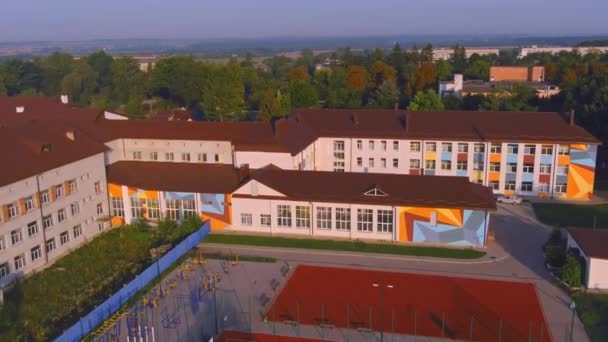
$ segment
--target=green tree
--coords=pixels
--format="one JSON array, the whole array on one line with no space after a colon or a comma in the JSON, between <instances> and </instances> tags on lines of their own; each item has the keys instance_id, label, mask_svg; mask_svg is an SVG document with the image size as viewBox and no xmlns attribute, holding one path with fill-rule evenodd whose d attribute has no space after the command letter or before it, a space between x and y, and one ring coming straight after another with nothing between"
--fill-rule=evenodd
<instances>
[{"instance_id":1,"label":"green tree","mask_svg":"<svg viewBox=\"0 0 608 342\"><path fill-rule=\"evenodd\" d=\"M566 259L566 263L562 269L561 280L568 284L571 287L580 287L582 282L582 271L581 262L575 257L569 254Z\"/></svg>"},{"instance_id":2,"label":"green tree","mask_svg":"<svg viewBox=\"0 0 608 342\"><path fill-rule=\"evenodd\" d=\"M42 91L49 96L56 96L60 95L61 89L61 83L64 77L71 72L74 65L74 60L71 55L57 52L55 52L41 61L42 77Z\"/></svg>"},{"instance_id":3,"label":"green tree","mask_svg":"<svg viewBox=\"0 0 608 342\"><path fill-rule=\"evenodd\" d=\"M450 80L453 78L453 74L451 64L446 61L442 59L439 59L435 64L436 71L438 80L441 81L445 81Z\"/></svg>"},{"instance_id":4,"label":"green tree","mask_svg":"<svg viewBox=\"0 0 608 342\"><path fill-rule=\"evenodd\" d=\"M380 60L376 60L370 67L370 87L375 88L379 87L386 82L392 83L396 85L396 70L391 66L387 64Z\"/></svg>"},{"instance_id":5,"label":"green tree","mask_svg":"<svg viewBox=\"0 0 608 342\"><path fill-rule=\"evenodd\" d=\"M69 96L71 102L84 106L88 105L95 91L97 84L97 74L85 61L78 61L71 72L64 77L61 84L62 93Z\"/></svg>"},{"instance_id":6,"label":"green tree","mask_svg":"<svg viewBox=\"0 0 608 342\"><path fill-rule=\"evenodd\" d=\"M414 111L441 111L445 109L444 105L441 100L441 98L432 90L430 89L425 92L418 92L409 104L408 109Z\"/></svg>"},{"instance_id":7,"label":"green tree","mask_svg":"<svg viewBox=\"0 0 608 342\"><path fill-rule=\"evenodd\" d=\"M432 44L429 43L423 47L420 53L420 63L433 63L434 58L433 57L434 55L433 48Z\"/></svg>"},{"instance_id":8,"label":"green tree","mask_svg":"<svg viewBox=\"0 0 608 342\"><path fill-rule=\"evenodd\" d=\"M458 44L454 44L452 48L453 48L453 52L451 56L451 60L453 68L454 73L462 74L468 65L468 60L466 55L466 51L464 47Z\"/></svg>"},{"instance_id":9,"label":"green tree","mask_svg":"<svg viewBox=\"0 0 608 342\"><path fill-rule=\"evenodd\" d=\"M11 96L18 95L26 91L37 93L42 89L42 71L38 64L30 61L25 61L14 59L7 61L4 65L4 87L5 85L7 95Z\"/></svg>"},{"instance_id":10,"label":"green tree","mask_svg":"<svg viewBox=\"0 0 608 342\"><path fill-rule=\"evenodd\" d=\"M107 88L109 94L109 89L111 86L112 79L111 68L113 62L113 58L102 50L101 50L85 57L84 59L98 75L98 85L99 89Z\"/></svg>"},{"instance_id":11,"label":"green tree","mask_svg":"<svg viewBox=\"0 0 608 342\"><path fill-rule=\"evenodd\" d=\"M441 100L444 106L445 110L462 110L463 105L463 101L462 97L451 94L441 98Z\"/></svg>"},{"instance_id":12,"label":"green tree","mask_svg":"<svg viewBox=\"0 0 608 342\"><path fill-rule=\"evenodd\" d=\"M372 108L389 109L394 107L399 101L399 90L394 82L385 81L384 83L373 92L367 106L368 108Z\"/></svg>"},{"instance_id":13,"label":"green tree","mask_svg":"<svg viewBox=\"0 0 608 342\"><path fill-rule=\"evenodd\" d=\"M313 107L317 106L319 101L317 91L313 85L306 81L298 80L294 80L289 83L289 91L292 108L306 108Z\"/></svg>"},{"instance_id":14,"label":"green tree","mask_svg":"<svg viewBox=\"0 0 608 342\"><path fill-rule=\"evenodd\" d=\"M123 57L115 60L111 66L112 94L112 99L118 103L121 104L127 103L130 99L136 98L141 100L145 92L144 86L145 84L144 78L144 73L140 71L138 62L134 59L129 57Z\"/></svg>"},{"instance_id":15,"label":"green tree","mask_svg":"<svg viewBox=\"0 0 608 342\"><path fill-rule=\"evenodd\" d=\"M476 59L471 65L466 68L464 72L464 76L468 79L483 80L489 80L490 63L486 60L480 59Z\"/></svg>"},{"instance_id":16,"label":"green tree","mask_svg":"<svg viewBox=\"0 0 608 342\"><path fill-rule=\"evenodd\" d=\"M203 86L209 76L211 68L196 61L191 56L179 56L175 57L165 58L157 62L149 76L148 83L148 88L151 95L170 100L179 106L192 107L200 101Z\"/></svg>"},{"instance_id":17,"label":"green tree","mask_svg":"<svg viewBox=\"0 0 608 342\"><path fill-rule=\"evenodd\" d=\"M577 120L582 126L602 139L608 138L608 74L602 75L594 75L582 78L575 82L573 86L566 90L566 106L575 110Z\"/></svg>"},{"instance_id":18,"label":"green tree","mask_svg":"<svg viewBox=\"0 0 608 342\"><path fill-rule=\"evenodd\" d=\"M267 67L269 74L270 78L277 80L284 80L282 81L288 80L289 72L293 61L289 58L284 56L274 56L274 57L267 59L263 62Z\"/></svg>"},{"instance_id":19,"label":"green tree","mask_svg":"<svg viewBox=\"0 0 608 342\"><path fill-rule=\"evenodd\" d=\"M1 62L0 65L0 96L5 96L7 95L7 91L6 87L4 83L5 75L5 71L4 66Z\"/></svg>"},{"instance_id":20,"label":"green tree","mask_svg":"<svg viewBox=\"0 0 608 342\"><path fill-rule=\"evenodd\" d=\"M244 91L242 70L238 63L229 63L225 65L209 65L210 71L209 77L205 78L202 95L202 107L206 116L211 119L217 121L239 121L242 117L242 112L244 100Z\"/></svg>"}]
</instances>

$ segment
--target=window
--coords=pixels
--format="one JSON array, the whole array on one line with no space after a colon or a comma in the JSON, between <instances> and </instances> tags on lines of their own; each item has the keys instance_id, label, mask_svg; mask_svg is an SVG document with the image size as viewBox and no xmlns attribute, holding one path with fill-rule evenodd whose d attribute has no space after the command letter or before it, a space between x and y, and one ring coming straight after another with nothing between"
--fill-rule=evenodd
<instances>
[{"instance_id":1,"label":"window","mask_svg":"<svg viewBox=\"0 0 608 342\"><path fill-rule=\"evenodd\" d=\"M490 153L495 153L500 154L501 152L501 144L491 144L490 147Z\"/></svg>"},{"instance_id":2,"label":"window","mask_svg":"<svg viewBox=\"0 0 608 342\"><path fill-rule=\"evenodd\" d=\"M0 251L2 251L6 249L6 245L5 241L4 236L0 236Z\"/></svg>"},{"instance_id":3,"label":"window","mask_svg":"<svg viewBox=\"0 0 608 342\"><path fill-rule=\"evenodd\" d=\"M73 227L73 237L75 238L79 237L82 233L82 227L80 224Z\"/></svg>"},{"instance_id":4,"label":"window","mask_svg":"<svg viewBox=\"0 0 608 342\"><path fill-rule=\"evenodd\" d=\"M374 167L374 158L369 158L368 163L369 167L372 168Z\"/></svg>"},{"instance_id":5,"label":"window","mask_svg":"<svg viewBox=\"0 0 608 342\"><path fill-rule=\"evenodd\" d=\"M524 154L527 155L534 155L536 150L536 149L535 145L524 145Z\"/></svg>"},{"instance_id":6,"label":"window","mask_svg":"<svg viewBox=\"0 0 608 342\"><path fill-rule=\"evenodd\" d=\"M568 175L568 165L560 165L562 166L557 166L557 170L556 168L557 175Z\"/></svg>"},{"instance_id":7,"label":"window","mask_svg":"<svg viewBox=\"0 0 608 342\"><path fill-rule=\"evenodd\" d=\"M49 192L47 190L40 192L41 200L42 204L46 204L50 201Z\"/></svg>"},{"instance_id":8,"label":"window","mask_svg":"<svg viewBox=\"0 0 608 342\"><path fill-rule=\"evenodd\" d=\"M475 161L473 166L473 170L478 171L482 171L484 170L484 166L483 162L481 162Z\"/></svg>"},{"instance_id":9,"label":"window","mask_svg":"<svg viewBox=\"0 0 608 342\"><path fill-rule=\"evenodd\" d=\"M452 143L442 143L442 152L452 152Z\"/></svg>"},{"instance_id":10,"label":"window","mask_svg":"<svg viewBox=\"0 0 608 342\"><path fill-rule=\"evenodd\" d=\"M71 216L77 216L79 213L79 206L78 202L75 202L70 205L70 210Z\"/></svg>"},{"instance_id":11,"label":"window","mask_svg":"<svg viewBox=\"0 0 608 342\"><path fill-rule=\"evenodd\" d=\"M492 189L493 190L494 190L498 191L499 189L499 181L491 181L490 180L489 185Z\"/></svg>"},{"instance_id":12,"label":"window","mask_svg":"<svg viewBox=\"0 0 608 342\"><path fill-rule=\"evenodd\" d=\"M344 141L335 141L333 142L334 146L334 158L342 160L344 160L345 156L345 145Z\"/></svg>"},{"instance_id":13,"label":"window","mask_svg":"<svg viewBox=\"0 0 608 342\"><path fill-rule=\"evenodd\" d=\"M393 150L395 151L399 151L399 141L393 141Z\"/></svg>"},{"instance_id":14,"label":"window","mask_svg":"<svg viewBox=\"0 0 608 342\"><path fill-rule=\"evenodd\" d=\"M10 219L14 217L18 216L19 212L18 207L16 203L12 203L7 206L8 208L8 218Z\"/></svg>"},{"instance_id":15,"label":"window","mask_svg":"<svg viewBox=\"0 0 608 342\"><path fill-rule=\"evenodd\" d=\"M484 153L485 151L485 146L484 144L476 143L474 145L474 152L477 153Z\"/></svg>"},{"instance_id":16,"label":"window","mask_svg":"<svg viewBox=\"0 0 608 342\"><path fill-rule=\"evenodd\" d=\"M362 150L362 140L357 140L356 145L358 150Z\"/></svg>"},{"instance_id":17,"label":"window","mask_svg":"<svg viewBox=\"0 0 608 342\"><path fill-rule=\"evenodd\" d=\"M2 263L4 264L0 264L0 279L1 279L9 275L10 272L8 263Z\"/></svg>"},{"instance_id":18,"label":"window","mask_svg":"<svg viewBox=\"0 0 608 342\"><path fill-rule=\"evenodd\" d=\"M111 197L111 201L112 215L114 217L125 217L124 208L123 202L121 197Z\"/></svg>"},{"instance_id":19,"label":"window","mask_svg":"<svg viewBox=\"0 0 608 342\"><path fill-rule=\"evenodd\" d=\"M512 154L518 154L518 145L516 144L508 144L507 147L507 153Z\"/></svg>"},{"instance_id":20,"label":"window","mask_svg":"<svg viewBox=\"0 0 608 342\"><path fill-rule=\"evenodd\" d=\"M466 143L458 143L458 152L461 153L468 153L468 144Z\"/></svg>"},{"instance_id":21,"label":"window","mask_svg":"<svg viewBox=\"0 0 608 342\"><path fill-rule=\"evenodd\" d=\"M413 152L420 152L421 148L421 143L419 142L410 142L410 151Z\"/></svg>"},{"instance_id":22,"label":"window","mask_svg":"<svg viewBox=\"0 0 608 342\"><path fill-rule=\"evenodd\" d=\"M549 192L549 184L547 183L539 183L538 187L538 191L541 192Z\"/></svg>"},{"instance_id":23,"label":"window","mask_svg":"<svg viewBox=\"0 0 608 342\"><path fill-rule=\"evenodd\" d=\"M334 161L334 172L344 172L345 170L345 162L343 161Z\"/></svg>"},{"instance_id":24,"label":"window","mask_svg":"<svg viewBox=\"0 0 608 342\"><path fill-rule=\"evenodd\" d=\"M569 146L565 145L560 145L558 150L558 154L561 155L568 155L570 154L570 150Z\"/></svg>"},{"instance_id":25,"label":"window","mask_svg":"<svg viewBox=\"0 0 608 342\"><path fill-rule=\"evenodd\" d=\"M287 205L278 205L277 208L277 225L280 227L291 227L292 225L291 210L291 206Z\"/></svg>"},{"instance_id":26,"label":"window","mask_svg":"<svg viewBox=\"0 0 608 342\"><path fill-rule=\"evenodd\" d=\"M27 212L34 209L35 205L34 206L34 201L33 196L29 196L24 199L24 204L26 212Z\"/></svg>"},{"instance_id":27,"label":"window","mask_svg":"<svg viewBox=\"0 0 608 342\"><path fill-rule=\"evenodd\" d=\"M367 232L372 232L373 230L373 210L371 209L357 209L357 229L358 231Z\"/></svg>"},{"instance_id":28,"label":"window","mask_svg":"<svg viewBox=\"0 0 608 342\"><path fill-rule=\"evenodd\" d=\"M373 140L369 140L368 144L369 148L369 150L374 150L374 142Z\"/></svg>"},{"instance_id":29,"label":"window","mask_svg":"<svg viewBox=\"0 0 608 342\"><path fill-rule=\"evenodd\" d=\"M61 209L57 211L58 222L62 222L66 220L66 216L65 209Z\"/></svg>"},{"instance_id":30,"label":"window","mask_svg":"<svg viewBox=\"0 0 608 342\"><path fill-rule=\"evenodd\" d=\"M410 169L419 169L420 167L420 160L418 159L410 159Z\"/></svg>"},{"instance_id":31,"label":"window","mask_svg":"<svg viewBox=\"0 0 608 342\"><path fill-rule=\"evenodd\" d=\"M53 225L53 219L52 215L46 215L48 216L44 216L42 222L43 229L46 230L52 227Z\"/></svg>"},{"instance_id":32,"label":"window","mask_svg":"<svg viewBox=\"0 0 608 342\"><path fill-rule=\"evenodd\" d=\"M165 160L168 161L173 161L174 159L174 153L170 152L166 152L168 153L165 153Z\"/></svg>"},{"instance_id":33,"label":"window","mask_svg":"<svg viewBox=\"0 0 608 342\"><path fill-rule=\"evenodd\" d=\"M539 169L541 174L550 174L551 172L551 164L540 164Z\"/></svg>"},{"instance_id":34,"label":"window","mask_svg":"<svg viewBox=\"0 0 608 342\"><path fill-rule=\"evenodd\" d=\"M362 157L357 157L357 166L362 167L363 163L362 161Z\"/></svg>"},{"instance_id":35,"label":"window","mask_svg":"<svg viewBox=\"0 0 608 342\"><path fill-rule=\"evenodd\" d=\"M104 212L103 208L103 204L102 203L98 203L96 207L96 211L97 215L102 215Z\"/></svg>"},{"instance_id":36,"label":"window","mask_svg":"<svg viewBox=\"0 0 608 342\"><path fill-rule=\"evenodd\" d=\"M182 209L183 217L187 218L190 217L195 217L196 215L195 200L185 199L187 200L182 200L181 205L182 203Z\"/></svg>"},{"instance_id":37,"label":"window","mask_svg":"<svg viewBox=\"0 0 608 342\"><path fill-rule=\"evenodd\" d=\"M94 183L94 189L96 194L98 194L102 192L101 182L99 181L98 181Z\"/></svg>"},{"instance_id":38,"label":"window","mask_svg":"<svg viewBox=\"0 0 608 342\"><path fill-rule=\"evenodd\" d=\"M198 153L198 157L197 157L199 162L207 162L207 154L205 153Z\"/></svg>"},{"instance_id":39,"label":"window","mask_svg":"<svg viewBox=\"0 0 608 342\"><path fill-rule=\"evenodd\" d=\"M517 171L517 163L507 163L507 165L506 172L511 173L516 173Z\"/></svg>"},{"instance_id":40,"label":"window","mask_svg":"<svg viewBox=\"0 0 608 342\"><path fill-rule=\"evenodd\" d=\"M17 270L18 270L24 267L26 264L25 256L23 254L16 256L14 259L14 269Z\"/></svg>"},{"instance_id":41,"label":"window","mask_svg":"<svg viewBox=\"0 0 608 342\"><path fill-rule=\"evenodd\" d=\"M58 198L59 198L63 196L63 186L61 185L57 185L54 187L55 197Z\"/></svg>"},{"instance_id":42,"label":"window","mask_svg":"<svg viewBox=\"0 0 608 342\"><path fill-rule=\"evenodd\" d=\"M78 189L77 183L76 179L73 179L68 182L70 193L73 193L77 191Z\"/></svg>"},{"instance_id":43,"label":"window","mask_svg":"<svg viewBox=\"0 0 608 342\"><path fill-rule=\"evenodd\" d=\"M63 245L69 242L69 235L68 231L65 231L60 234L60 241L61 245Z\"/></svg>"},{"instance_id":44,"label":"window","mask_svg":"<svg viewBox=\"0 0 608 342\"><path fill-rule=\"evenodd\" d=\"M246 226L251 226L252 224L252 214L248 213L241 213L241 225Z\"/></svg>"},{"instance_id":45,"label":"window","mask_svg":"<svg viewBox=\"0 0 608 342\"><path fill-rule=\"evenodd\" d=\"M446 160L442 160L441 163L441 169L444 170L451 170L452 166L451 161Z\"/></svg>"},{"instance_id":46,"label":"window","mask_svg":"<svg viewBox=\"0 0 608 342\"><path fill-rule=\"evenodd\" d=\"M386 168L387 166L387 162L386 158L381 158L381 166L382 168Z\"/></svg>"},{"instance_id":47,"label":"window","mask_svg":"<svg viewBox=\"0 0 608 342\"><path fill-rule=\"evenodd\" d=\"M515 189L515 181L506 181L505 183L504 190L509 190L514 191Z\"/></svg>"},{"instance_id":48,"label":"window","mask_svg":"<svg viewBox=\"0 0 608 342\"><path fill-rule=\"evenodd\" d=\"M160 218L160 210L159 203L158 199L148 199L147 202L147 211L148 219L155 220L156 220Z\"/></svg>"},{"instance_id":49,"label":"window","mask_svg":"<svg viewBox=\"0 0 608 342\"><path fill-rule=\"evenodd\" d=\"M434 142L428 142L426 143L425 144L425 150L428 152L436 152L436 143Z\"/></svg>"},{"instance_id":50,"label":"window","mask_svg":"<svg viewBox=\"0 0 608 342\"><path fill-rule=\"evenodd\" d=\"M393 211L391 210L377 210L377 231L379 232L388 233L392 233L393 231Z\"/></svg>"},{"instance_id":51,"label":"window","mask_svg":"<svg viewBox=\"0 0 608 342\"><path fill-rule=\"evenodd\" d=\"M132 154L133 159L136 160L141 160L142 158L142 152L140 151L134 151Z\"/></svg>"},{"instance_id":52,"label":"window","mask_svg":"<svg viewBox=\"0 0 608 342\"><path fill-rule=\"evenodd\" d=\"M490 162L490 171L493 172L500 172L500 163L498 162Z\"/></svg>"},{"instance_id":53,"label":"window","mask_svg":"<svg viewBox=\"0 0 608 342\"><path fill-rule=\"evenodd\" d=\"M534 165L532 164L524 164L523 167L523 173L534 173Z\"/></svg>"},{"instance_id":54,"label":"window","mask_svg":"<svg viewBox=\"0 0 608 342\"><path fill-rule=\"evenodd\" d=\"M260 225L263 226L270 226L271 224L271 215L267 214L261 214L260 217Z\"/></svg>"},{"instance_id":55,"label":"window","mask_svg":"<svg viewBox=\"0 0 608 342\"><path fill-rule=\"evenodd\" d=\"M549 145L542 145L541 148L541 154L544 155L552 155L553 153L553 146Z\"/></svg>"},{"instance_id":56,"label":"window","mask_svg":"<svg viewBox=\"0 0 608 342\"><path fill-rule=\"evenodd\" d=\"M310 228L310 208L306 206L296 206L296 227L299 228Z\"/></svg>"},{"instance_id":57,"label":"window","mask_svg":"<svg viewBox=\"0 0 608 342\"><path fill-rule=\"evenodd\" d=\"M28 236L30 236L30 237L35 235L38 234L39 230L39 228L37 222L38 221L33 221L27 224Z\"/></svg>"},{"instance_id":58,"label":"window","mask_svg":"<svg viewBox=\"0 0 608 342\"><path fill-rule=\"evenodd\" d=\"M220 155L218 154L214 154L214 160L215 162L219 162L220 160Z\"/></svg>"},{"instance_id":59,"label":"window","mask_svg":"<svg viewBox=\"0 0 608 342\"><path fill-rule=\"evenodd\" d=\"M98 231L103 231L105 228L105 224L104 222L100 222L96 225L98 225Z\"/></svg>"},{"instance_id":60,"label":"window","mask_svg":"<svg viewBox=\"0 0 608 342\"><path fill-rule=\"evenodd\" d=\"M457 170L466 171L468 170L468 165L467 161L458 161L457 164Z\"/></svg>"},{"instance_id":61,"label":"window","mask_svg":"<svg viewBox=\"0 0 608 342\"><path fill-rule=\"evenodd\" d=\"M189 162L191 160L190 157L190 153L184 152L181 155L181 157L182 161Z\"/></svg>"},{"instance_id":62,"label":"window","mask_svg":"<svg viewBox=\"0 0 608 342\"><path fill-rule=\"evenodd\" d=\"M350 226L351 219L350 212L350 208L336 208L336 229L339 230L350 230L351 224Z\"/></svg>"},{"instance_id":63,"label":"window","mask_svg":"<svg viewBox=\"0 0 608 342\"><path fill-rule=\"evenodd\" d=\"M39 244L38 246L33 247L30 251L31 255L31 259L32 261L36 261L37 259L41 258L42 254L41 253L41 248Z\"/></svg>"},{"instance_id":64,"label":"window","mask_svg":"<svg viewBox=\"0 0 608 342\"><path fill-rule=\"evenodd\" d=\"M167 215L168 219L175 221L179 220L180 218L179 200L169 199L167 199L166 201Z\"/></svg>"},{"instance_id":65,"label":"window","mask_svg":"<svg viewBox=\"0 0 608 342\"><path fill-rule=\"evenodd\" d=\"M436 161L434 160L425 160L425 169L430 170L435 170L436 168Z\"/></svg>"},{"instance_id":66,"label":"window","mask_svg":"<svg viewBox=\"0 0 608 342\"><path fill-rule=\"evenodd\" d=\"M387 142L385 141L381 141L381 147L383 151L386 151L387 149Z\"/></svg>"},{"instance_id":67,"label":"window","mask_svg":"<svg viewBox=\"0 0 608 342\"><path fill-rule=\"evenodd\" d=\"M398 168L399 166L399 159L397 158L393 158L393 166L394 168Z\"/></svg>"},{"instance_id":68,"label":"window","mask_svg":"<svg viewBox=\"0 0 608 342\"><path fill-rule=\"evenodd\" d=\"M22 231L20 227L19 229L12 230L11 233L11 241L12 245L15 245L23 241Z\"/></svg>"},{"instance_id":69,"label":"window","mask_svg":"<svg viewBox=\"0 0 608 342\"><path fill-rule=\"evenodd\" d=\"M157 161L158 159L158 153L156 152L150 152L149 155L149 159L153 161Z\"/></svg>"},{"instance_id":70,"label":"window","mask_svg":"<svg viewBox=\"0 0 608 342\"><path fill-rule=\"evenodd\" d=\"M56 246L55 242L55 238L50 238L52 239L47 240L45 246L46 244L46 252L48 253L54 250L55 250Z\"/></svg>"},{"instance_id":71,"label":"window","mask_svg":"<svg viewBox=\"0 0 608 342\"><path fill-rule=\"evenodd\" d=\"M521 191L529 192L533 190L533 183L531 182L522 182L521 187Z\"/></svg>"},{"instance_id":72,"label":"window","mask_svg":"<svg viewBox=\"0 0 608 342\"><path fill-rule=\"evenodd\" d=\"M558 193L566 193L567 191L567 184L563 183L559 183L555 185L555 192Z\"/></svg>"},{"instance_id":73,"label":"window","mask_svg":"<svg viewBox=\"0 0 608 342\"><path fill-rule=\"evenodd\" d=\"M317 207L316 216L317 221L316 225L318 229L331 229L332 227L332 208L330 207Z\"/></svg>"}]
</instances>

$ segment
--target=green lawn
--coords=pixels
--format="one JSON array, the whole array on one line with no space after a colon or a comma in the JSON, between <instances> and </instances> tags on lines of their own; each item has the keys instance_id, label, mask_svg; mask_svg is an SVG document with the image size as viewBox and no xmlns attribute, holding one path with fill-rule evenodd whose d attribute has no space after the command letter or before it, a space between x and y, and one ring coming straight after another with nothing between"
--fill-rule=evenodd
<instances>
[{"instance_id":1,"label":"green lawn","mask_svg":"<svg viewBox=\"0 0 608 342\"><path fill-rule=\"evenodd\" d=\"M200 220L192 219L179 226L172 222L163 222L157 227L148 227L142 224L128 225L108 231L58 260L53 265L41 272L31 275L13 289L5 294L5 302L0 309L0 341L46 341L55 337L113 294L151 264L150 249L166 243L176 244L201 226Z\"/></svg>"},{"instance_id":2,"label":"green lawn","mask_svg":"<svg viewBox=\"0 0 608 342\"><path fill-rule=\"evenodd\" d=\"M596 228L608 228L608 204L592 205L561 204L547 203L534 203L533 207L538 218L542 223L564 227L585 227L592 228L594 224L594 217L596 218Z\"/></svg>"},{"instance_id":3,"label":"green lawn","mask_svg":"<svg viewBox=\"0 0 608 342\"><path fill-rule=\"evenodd\" d=\"M608 341L608 294L589 294L577 293L572 296L576 303L577 312L584 325L589 337L592 342Z\"/></svg>"},{"instance_id":4,"label":"green lawn","mask_svg":"<svg viewBox=\"0 0 608 342\"><path fill-rule=\"evenodd\" d=\"M345 251L356 252L419 256L462 259L472 259L479 258L485 255L485 252L467 248L463 249L399 245L395 244L382 244L366 243L358 241L346 241L326 240L260 236L211 234L205 239L204 243L215 243L258 246L311 249L320 250Z\"/></svg>"}]
</instances>

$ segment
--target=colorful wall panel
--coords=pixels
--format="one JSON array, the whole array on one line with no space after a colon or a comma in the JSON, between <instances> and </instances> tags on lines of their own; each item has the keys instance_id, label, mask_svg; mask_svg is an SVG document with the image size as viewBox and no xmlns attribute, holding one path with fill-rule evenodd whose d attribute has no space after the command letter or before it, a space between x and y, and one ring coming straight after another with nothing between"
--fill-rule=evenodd
<instances>
[{"instance_id":1,"label":"colorful wall panel","mask_svg":"<svg viewBox=\"0 0 608 342\"><path fill-rule=\"evenodd\" d=\"M483 247L485 245L487 225L487 212L476 210L406 207L399 208L400 229L399 240L405 242L448 244L467 246ZM436 223L431 222L432 216L436 216Z\"/></svg>"},{"instance_id":2,"label":"colorful wall panel","mask_svg":"<svg viewBox=\"0 0 608 342\"><path fill-rule=\"evenodd\" d=\"M574 144L570 146L569 167L568 172L567 193L565 197L573 199L589 199L593 193L596 161L597 146L595 145Z\"/></svg>"},{"instance_id":3,"label":"colorful wall panel","mask_svg":"<svg viewBox=\"0 0 608 342\"><path fill-rule=\"evenodd\" d=\"M221 194L200 194L201 212L201 218L204 220L209 220L211 224L211 231L217 231L222 230L231 224L231 195Z\"/></svg>"}]
</instances>

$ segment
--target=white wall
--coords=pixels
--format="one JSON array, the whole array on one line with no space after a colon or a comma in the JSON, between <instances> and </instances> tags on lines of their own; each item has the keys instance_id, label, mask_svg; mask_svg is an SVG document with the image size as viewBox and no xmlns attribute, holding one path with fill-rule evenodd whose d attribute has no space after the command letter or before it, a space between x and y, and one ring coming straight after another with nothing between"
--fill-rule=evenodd
<instances>
[{"instance_id":1,"label":"white wall","mask_svg":"<svg viewBox=\"0 0 608 342\"><path fill-rule=\"evenodd\" d=\"M239 167L248 163L250 168L255 169L261 168L266 166L272 164L282 169L288 170L297 169L297 163L294 162L294 158L288 153L262 152L242 151L236 151L236 157L235 166Z\"/></svg>"},{"instance_id":2,"label":"white wall","mask_svg":"<svg viewBox=\"0 0 608 342\"><path fill-rule=\"evenodd\" d=\"M589 260L588 266L587 287L593 289L608 289L608 260L593 258Z\"/></svg>"}]
</instances>

